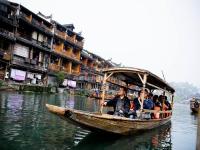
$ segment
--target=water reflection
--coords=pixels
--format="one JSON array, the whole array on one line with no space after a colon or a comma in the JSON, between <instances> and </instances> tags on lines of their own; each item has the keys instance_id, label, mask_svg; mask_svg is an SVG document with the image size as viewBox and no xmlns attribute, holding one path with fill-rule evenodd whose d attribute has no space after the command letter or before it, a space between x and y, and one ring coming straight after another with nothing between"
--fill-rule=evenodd
<instances>
[{"instance_id":1,"label":"water reflection","mask_svg":"<svg viewBox=\"0 0 200 150\"><path fill-rule=\"evenodd\" d=\"M75 149L84 149L82 150L91 149L117 149L136 149L141 150L160 149L172 149L171 134L171 123L167 124L169 125L166 125L154 130L148 131L141 133L137 133L136 135L128 136L118 136L111 134L110 135L106 134L98 134L92 133L87 136L79 141L79 144L73 147Z\"/></svg>"},{"instance_id":2,"label":"water reflection","mask_svg":"<svg viewBox=\"0 0 200 150\"><path fill-rule=\"evenodd\" d=\"M82 110L95 111L99 111L99 101L82 97L64 94L48 94L26 93L8 93L4 92L0 94L0 143L5 143L0 145L0 149L66 149L137 149L194 149L196 140L196 134L197 116L193 114L190 114L189 106L185 104L176 104L176 108L172 119L173 123L171 128L171 124L146 132L137 134L133 136L125 137L113 135L102 135L89 132L91 131L84 130L79 127L73 125L48 112L45 106L46 102L54 105L73 108Z\"/></svg>"}]
</instances>

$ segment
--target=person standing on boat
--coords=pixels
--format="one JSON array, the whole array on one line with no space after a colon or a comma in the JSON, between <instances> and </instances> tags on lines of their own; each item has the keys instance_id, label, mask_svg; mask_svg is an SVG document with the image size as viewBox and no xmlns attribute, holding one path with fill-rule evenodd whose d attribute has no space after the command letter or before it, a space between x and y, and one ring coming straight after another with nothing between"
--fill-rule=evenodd
<instances>
[{"instance_id":1,"label":"person standing on boat","mask_svg":"<svg viewBox=\"0 0 200 150\"><path fill-rule=\"evenodd\" d=\"M130 101L126 95L127 91L126 88L122 87L121 86L118 92L116 97L111 100L107 102L104 102L104 105L107 106L113 106L114 110L114 114L113 112L114 115L128 117L128 115L130 108Z\"/></svg>"}]
</instances>

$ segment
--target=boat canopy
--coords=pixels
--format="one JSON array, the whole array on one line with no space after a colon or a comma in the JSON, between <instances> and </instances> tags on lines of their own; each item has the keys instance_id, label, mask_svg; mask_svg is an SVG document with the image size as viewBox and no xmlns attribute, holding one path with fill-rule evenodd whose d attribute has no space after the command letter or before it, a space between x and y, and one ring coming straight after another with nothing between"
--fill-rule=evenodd
<instances>
[{"instance_id":1,"label":"boat canopy","mask_svg":"<svg viewBox=\"0 0 200 150\"><path fill-rule=\"evenodd\" d=\"M107 74L108 77L110 73L110 76L116 77L120 80L123 81L128 84L132 84L136 85L142 88L144 83L142 81L143 76L147 75L146 86L147 88L152 89L158 89L162 90L167 91L173 94L175 92L174 88L173 88L165 81L156 75L147 70L130 67L115 67L111 68L105 69L102 72Z\"/></svg>"}]
</instances>

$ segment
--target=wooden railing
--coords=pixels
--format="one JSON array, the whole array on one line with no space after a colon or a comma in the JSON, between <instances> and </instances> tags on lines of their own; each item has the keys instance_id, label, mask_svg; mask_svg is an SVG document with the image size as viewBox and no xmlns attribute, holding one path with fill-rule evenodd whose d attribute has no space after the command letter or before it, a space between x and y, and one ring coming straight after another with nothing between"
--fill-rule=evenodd
<instances>
[{"instance_id":1,"label":"wooden railing","mask_svg":"<svg viewBox=\"0 0 200 150\"><path fill-rule=\"evenodd\" d=\"M0 48L0 53L3 57L3 59L8 61L11 60L11 55L10 50L5 50Z\"/></svg>"},{"instance_id":2,"label":"wooden railing","mask_svg":"<svg viewBox=\"0 0 200 150\"><path fill-rule=\"evenodd\" d=\"M62 54L63 49L61 45L53 45L53 49L57 52L61 52Z\"/></svg>"},{"instance_id":3,"label":"wooden railing","mask_svg":"<svg viewBox=\"0 0 200 150\"><path fill-rule=\"evenodd\" d=\"M23 13L19 15L26 20L31 23L32 20L32 16L31 15L29 16Z\"/></svg>"},{"instance_id":4,"label":"wooden railing","mask_svg":"<svg viewBox=\"0 0 200 150\"><path fill-rule=\"evenodd\" d=\"M35 19L33 17L31 23L36 26L39 27L48 32L52 32L52 30L41 22L40 22Z\"/></svg>"},{"instance_id":5,"label":"wooden railing","mask_svg":"<svg viewBox=\"0 0 200 150\"><path fill-rule=\"evenodd\" d=\"M8 31L2 28L0 28L0 34L1 34L15 38L14 37L14 33Z\"/></svg>"},{"instance_id":6,"label":"wooden railing","mask_svg":"<svg viewBox=\"0 0 200 150\"><path fill-rule=\"evenodd\" d=\"M77 60L80 60L80 58L77 54L71 53L71 57Z\"/></svg>"},{"instance_id":7,"label":"wooden railing","mask_svg":"<svg viewBox=\"0 0 200 150\"><path fill-rule=\"evenodd\" d=\"M11 60L11 54L6 52L4 52L3 59L8 61Z\"/></svg>"},{"instance_id":8,"label":"wooden railing","mask_svg":"<svg viewBox=\"0 0 200 150\"><path fill-rule=\"evenodd\" d=\"M49 67L50 70L55 71L60 71L60 66L59 66L55 64L50 64Z\"/></svg>"},{"instance_id":9,"label":"wooden railing","mask_svg":"<svg viewBox=\"0 0 200 150\"><path fill-rule=\"evenodd\" d=\"M63 52L67 57L71 57L71 54L72 52L68 50L66 51L64 50Z\"/></svg>"},{"instance_id":10,"label":"wooden railing","mask_svg":"<svg viewBox=\"0 0 200 150\"><path fill-rule=\"evenodd\" d=\"M66 36L66 40L70 41L71 42L75 43L75 42L74 38L70 37L71 36Z\"/></svg>"},{"instance_id":11,"label":"wooden railing","mask_svg":"<svg viewBox=\"0 0 200 150\"><path fill-rule=\"evenodd\" d=\"M61 71L63 71L69 74L71 73L69 68L61 67Z\"/></svg>"},{"instance_id":12,"label":"wooden railing","mask_svg":"<svg viewBox=\"0 0 200 150\"><path fill-rule=\"evenodd\" d=\"M64 32L58 31L60 30L55 29L55 35L56 35L61 38L65 40L66 38L66 33Z\"/></svg>"},{"instance_id":13,"label":"wooden railing","mask_svg":"<svg viewBox=\"0 0 200 150\"><path fill-rule=\"evenodd\" d=\"M73 69L71 73L75 75L79 75L81 73L78 71L74 70Z\"/></svg>"},{"instance_id":14,"label":"wooden railing","mask_svg":"<svg viewBox=\"0 0 200 150\"><path fill-rule=\"evenodd\" d=\"M78 41L73 38L69 36L66 36L66 40L67 40L79 46L79 47L83 47L83 43L84 44L82 41Z\"/></svg>"},{"instance_id":15,"label":"wooden railing","mask_svg":"<svg viewBox=\"0 0 200 150\"><path fill-rule=\"evenodd\" d=\"M81 47L83 47L84 43L79 41L78 41L74 44L76 44Z\"/></svg>"}]
</instances>

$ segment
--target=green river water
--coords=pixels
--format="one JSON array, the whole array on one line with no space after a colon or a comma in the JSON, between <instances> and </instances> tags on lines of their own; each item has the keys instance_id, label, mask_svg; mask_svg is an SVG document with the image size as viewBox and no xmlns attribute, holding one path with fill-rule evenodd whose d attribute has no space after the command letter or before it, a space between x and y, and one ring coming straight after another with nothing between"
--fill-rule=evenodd
<instances>
[{"instance_id":1,"label":"green river water","mask_svg":"<svg viewBox=\"0 0 200 150\"><path fill-rule=\"evenodd\" d=\"M29 93L7 92L0 92L0 150L37 150L41 149L54 150L74 149L95 150L124 150L128 149L135 150L171 149L178 150L192 150L196 149L197 116L191 113L189 108L189 104L185 103L175 103L175 108L171 123L156 129L146 132L130 136L121 136L92 133L92 132L85 130L71 124L48 112L44 104L48 103L64 107L66 106L77 109L93 111L98 110L99 102L98 100L90 99L83 97L64 94L49 94Z\"/></svg>"}]
</instances>

